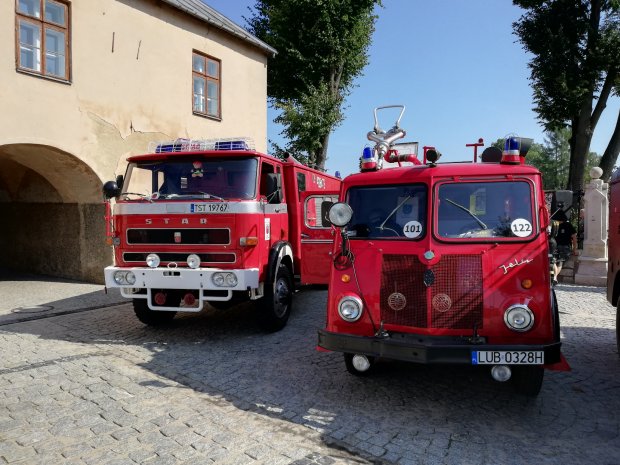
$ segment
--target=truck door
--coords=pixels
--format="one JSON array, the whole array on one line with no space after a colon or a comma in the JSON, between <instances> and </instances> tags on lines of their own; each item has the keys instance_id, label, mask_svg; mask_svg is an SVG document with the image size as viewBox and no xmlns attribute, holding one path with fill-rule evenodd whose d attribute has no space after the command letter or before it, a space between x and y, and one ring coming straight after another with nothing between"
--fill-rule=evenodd
<instances>
[{"instance_id":1,"label":"truck door","mask_svg":"<svg viewBox=\"0 0 620 465\"><path fill-rule=\"evenodd\" d=\"M301 231L301 284L327 284L331 267L331 253L334 241L331 226L327 218L327 212L330 206L337 201L338 193L329 194L312 192L302 192L301 197L302 218Z\"/></svg>"}]
</instances>

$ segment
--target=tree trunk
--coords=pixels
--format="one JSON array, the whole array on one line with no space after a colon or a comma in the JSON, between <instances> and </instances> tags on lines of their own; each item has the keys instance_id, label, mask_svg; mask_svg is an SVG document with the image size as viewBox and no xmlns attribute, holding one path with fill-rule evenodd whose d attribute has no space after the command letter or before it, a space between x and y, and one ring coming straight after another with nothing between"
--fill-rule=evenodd
<instances>
[{"instance_id":1,"label":"tree trunk","mask_svg":"<svg viewBox=\"0 0 620 465\"><path fill-rule=\"evenodd\" d=\"M583 189L587 161L592 135L591 118L593 94L590 94L590 98L584 99L578 116L573 126L572 131L571 157L567 189L577 192Z\"/></svg>"},{"instance_id":2,"label":"tree trunk","mask_svg":"<svg viewBox=\"0 0 620 465\"><path fill-rule=\"evenodd\" d=\"M620 154L620 110L618 116L615 128L609 143L601 159L599 166L603 171L601 178L606 182L608 181L611 175L619 154Z\"/></svg>"},{"instance_id":3,"label":"tree trunk","mask_svg":"<svg viewBox=\"0 0 620 465\"><path fill-rule=\"evenodd\" d=\"M321 149L316 153L315 158L315 168L321 170L325 170L325 166L327 155L327 151L330 135L328 132L324 137L322 143Z\"/></svg>"}]
</instances>

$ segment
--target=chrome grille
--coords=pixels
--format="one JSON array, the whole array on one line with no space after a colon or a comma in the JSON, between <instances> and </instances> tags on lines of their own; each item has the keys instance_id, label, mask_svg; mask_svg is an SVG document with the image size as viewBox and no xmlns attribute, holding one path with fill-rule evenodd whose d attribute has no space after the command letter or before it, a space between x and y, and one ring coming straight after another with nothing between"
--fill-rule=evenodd
<instances>
[{"instance_id":1,"label":"chrome grille","mask_svg":"<svg viewBox=\"0 0 620 465\"><path fill-rule=\"evenodd\" d=\"M481 257L477 255L449 255L441 257L440 261L431 267L424 266L416 256L384 255L382 267L380 301L381 318L383 323L422 328L470 329L476 326L482 329L482 274ZM427 287L424 283L425 270L427 274L427 282L433 282Z\"/></svg>"}]
</instances>

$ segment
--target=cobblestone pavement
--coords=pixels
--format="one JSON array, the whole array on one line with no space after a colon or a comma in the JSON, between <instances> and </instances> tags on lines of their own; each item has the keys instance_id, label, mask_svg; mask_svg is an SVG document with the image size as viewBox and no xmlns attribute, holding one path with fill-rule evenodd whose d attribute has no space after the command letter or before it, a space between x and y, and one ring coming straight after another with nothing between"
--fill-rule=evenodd
<instances>
[{"instance_id":1,"label":"cobblestone pavement","mask_svg":"<svg viewBox=\"0 0 620 465\"><path fill-rule=\"evenodd\" d=\"M171 328L152 330L137 321L129 304L14 323L0 320L0 464L296 464L516 464L620 464L620 360L616 349L614 309L605 301L604 289L562 285L557 290L560 303L564 351L572 372L547 372L541 394L534 399L517 396L509 385L493 382L486 370L469 367L428 367L389 361L379 362L374 377L358 378L347 374L341 354L316 352L316 330L323 326L326 291L306 290L296 295L294 313L284 331L265 335L257 327L248 304L227 312L212 310L175 319Z\"/></svg>"}]
</instances>

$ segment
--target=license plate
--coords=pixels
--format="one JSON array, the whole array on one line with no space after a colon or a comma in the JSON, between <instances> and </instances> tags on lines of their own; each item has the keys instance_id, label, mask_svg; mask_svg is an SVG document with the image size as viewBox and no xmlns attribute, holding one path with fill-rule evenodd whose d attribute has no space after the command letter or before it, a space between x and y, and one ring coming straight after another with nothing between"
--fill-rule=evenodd
<instances>
[{"instance_id":1,"label":"license plate","mask_svg":"<svg viewBox=\"0 0 620 465\"><path fill-rule=\"evenodd\" d=\"M228 211L229 207L228 203L216 203L215 202L211 203L191 204L191 213L225 213Z\"/></svg>"},{"instance_id":2,"label":"license plate","mask_svg":"<svg viewBox=\"0 0 620 465\"><path fill-rule=\"evenodd\" d=\"M474 351L472 354L472 364L479 365L493 364L494 365L500 364L505 365L540 365L544 364L544 351Z\"/></svg>"}]
</instances>

